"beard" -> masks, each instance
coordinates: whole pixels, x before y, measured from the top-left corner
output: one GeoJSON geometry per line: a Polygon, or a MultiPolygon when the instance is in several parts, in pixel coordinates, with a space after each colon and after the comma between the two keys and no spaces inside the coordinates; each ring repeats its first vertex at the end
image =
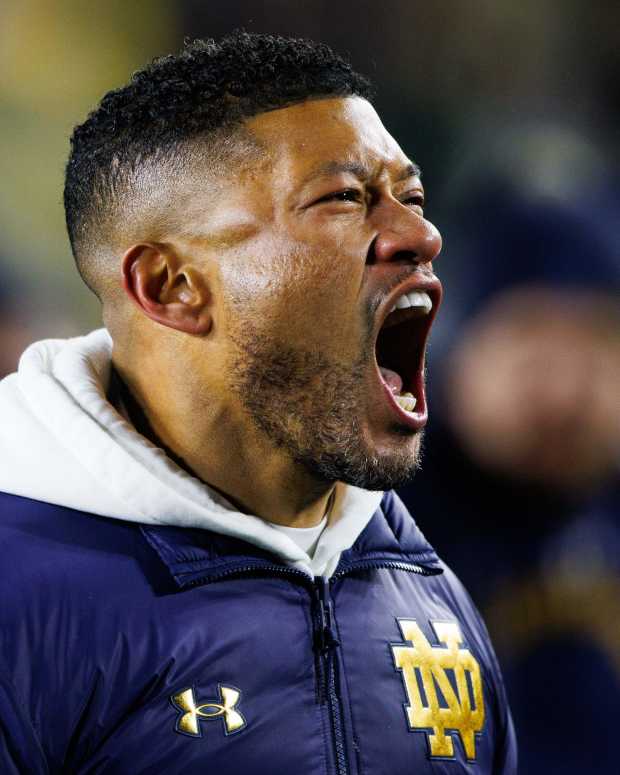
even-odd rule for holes
{"type": "Polygon", "coordinates": [[[404,442],[411,437],[411,431],[395,423],[391,430],[403,436],[402,448],[389,453],[377,454],[366,441],[360,422],[360,416],[367,404],[366,388],[369,370],[373,368],[374,354],[371,335],[372,320],[367,321],[367,336],[356,361],[349,365],[337,362],[316,351],[292,347],[259,330],[252,319],[239,320],[232,338],[234,353],[230,363],[231,387],[254,425],[276,447],[285,450],[296,464],[301,464],[317,481],[329,483],[339,481],[368,490],[388,490],[407,483],[419,466],[422,432],[417,432],[418,442],[413,453],[404,442]]]}

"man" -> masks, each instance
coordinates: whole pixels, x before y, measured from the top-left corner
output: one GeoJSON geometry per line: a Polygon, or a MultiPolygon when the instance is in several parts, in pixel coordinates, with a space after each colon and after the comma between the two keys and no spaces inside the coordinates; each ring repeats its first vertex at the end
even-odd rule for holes
{"type": "Polygon", "coordinates": [[[3,548],[1,743],[2,772],[182,773],[200,767],[223,773],[514,773],[516,756],[513,730],[497,664],[483,624],[463,588],[439,559],[391,489],[408,478],[416,466],[427,413],[423,377],[425,343],[442,294],[431,265],[441,246],[438,232],[424,217],[420,172],[384,128],[369,101],[369,84],[328,48],[311,42],[237,33],[219,42],[197,42],[135,74],[129,85],[109,94],[74,134],[64,190],[69,234],[80,274],[101,301],[106,329],[68,342],[51,340],[33,345],[1,387],[0,478],[3,548]]]}

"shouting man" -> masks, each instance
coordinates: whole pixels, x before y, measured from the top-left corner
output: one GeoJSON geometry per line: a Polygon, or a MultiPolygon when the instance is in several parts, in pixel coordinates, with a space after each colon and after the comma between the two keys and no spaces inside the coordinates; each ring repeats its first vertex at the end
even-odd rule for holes
{"type": "Polygon", "coordinates": [[[0,621],[0,761],[2,773],[182,773],[205,770],[232,775],[409,775],[413,773],[515,773],[515,739],[499,670],[484,625],[464,589],[435,554],[392,489],[413,475],[427,415],[424,381],[425,346],[442,291],[431,265],[441,249],[440,234],[425,218],[420,170],[385,129],[371,104],[369,83],[325,46],[302,40],[236,33],[220,42],[196,42],[135,74],[128,85],[107,95],[73,135],[65,188],[67,226],[78,270],[101,302],[105,328],[78,339],[42,341],[26,350],[17,372],[0,383],[0,533],[3,552],[0,621]]]}

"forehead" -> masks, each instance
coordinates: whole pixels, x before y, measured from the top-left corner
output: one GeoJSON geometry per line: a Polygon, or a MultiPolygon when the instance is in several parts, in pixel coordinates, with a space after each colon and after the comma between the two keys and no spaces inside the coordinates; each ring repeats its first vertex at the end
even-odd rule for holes
{"type": "Polygon", "coordinates": [[[334,162],[361,161],[371,168],[396,166],[400,168],[408,163],[408,159],[396,141],[384,127],[378,115],[370,103],[360,97],[346,97],[313,100],[261,114],[247,121],[247,127],[268,152],[275,162],[288,165],[287,172],[296,178],[309,172],[319,164],[334,162]]]}

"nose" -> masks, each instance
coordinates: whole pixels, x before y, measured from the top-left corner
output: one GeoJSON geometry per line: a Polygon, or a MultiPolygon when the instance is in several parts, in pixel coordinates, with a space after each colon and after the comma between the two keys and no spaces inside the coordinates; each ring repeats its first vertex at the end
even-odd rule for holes
{"type": "Polygon", "coordinates": [[[400,212],[391,211],[389,220],[384,217],[377,224],[379,231],[375,239],[369,259],[370,263],[394,261],[401,259],[422,263],[428,263],[434,261],[442,248],[442,239],[438,230],[431,222],[400,204],[395,204],[400,212]]]}

